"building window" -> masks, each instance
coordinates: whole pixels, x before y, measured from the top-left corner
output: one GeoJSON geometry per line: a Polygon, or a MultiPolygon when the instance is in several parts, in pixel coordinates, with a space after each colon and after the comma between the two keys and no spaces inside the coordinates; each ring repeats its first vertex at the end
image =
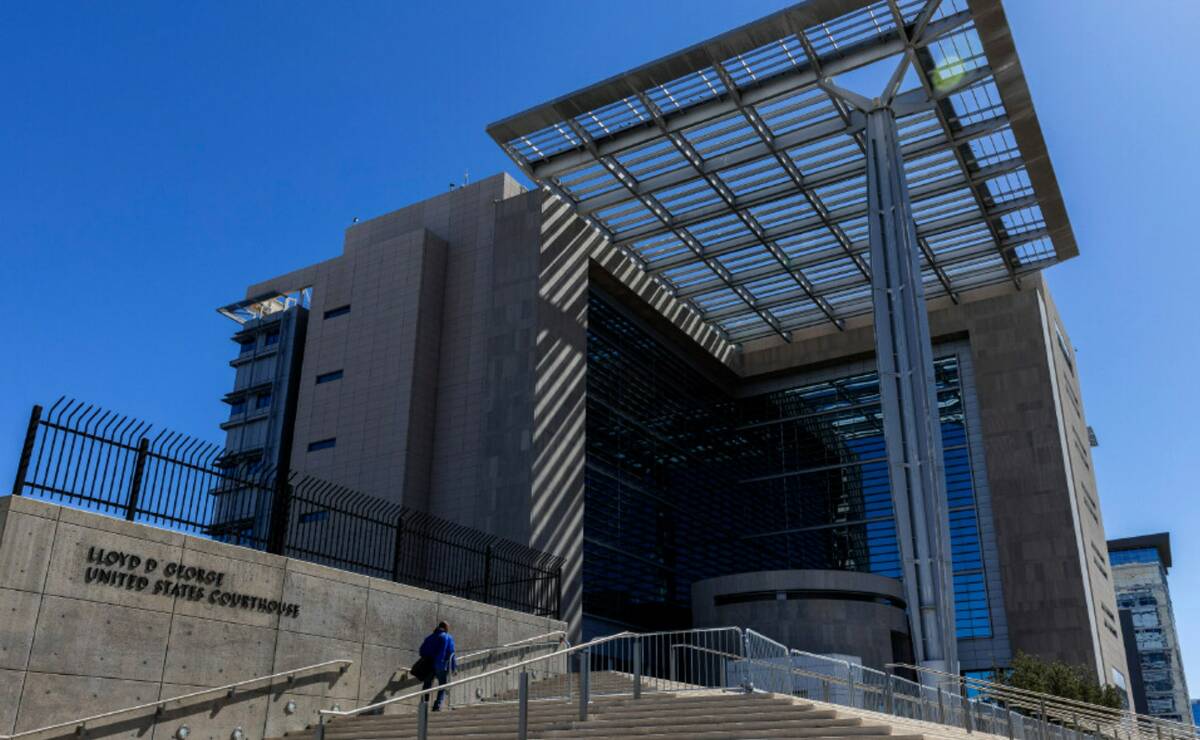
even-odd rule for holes
{"type": "Polygon", "coordinates": [[[273,395],[269,392],[259,394],[256,398],[256,403],[255,405],[256,409],[262,409],[267,408],[271,405],[272,396],[273,395]]]}
{"type": "Polygon", "coordinates": [[[230,416],[236,416],[245,412],[246,408],[246,403],[245,399],[239,399],[231,404],[230,416]]]}
{"type": "Polygon", "coordinates": [[[320,440],[309,443],[307,448],[309,452],[333,448],[336,444],[336,438],[329,438],[320,440]]]}
{"type": "Polygon", "coordinates": [[[348,304],[331,309],[324,312],[324,319],[329,319],[344,315],[349,313],[352,307],[348,304]]]}
{"type": "Polygon", "coordinates": [[[339,380],[343,377],[343,370],[337,370],[318,375],[316,378],[316,384],[321,384],[339,380]]]}
{"type": "Polygon", "coordinates": [[[329,510],[320,510],[303,513],[299,516],[299,524],[305,524],[318,522],[327,520],[329,517],[329,510]]]}
{"type": "Polygon", "coordinates": [[[1066,363],[1072,374],[1075,372],[1073,360],[1067,344],[1066,338],[1061,329],[1056,322],[1055,327],[1056,341],[1066,363]]]}
{"type": "Polygon", "coordinates": [[[243,355],[251,353],[256,349],[256,341],[253,337],[248,339],[244,339],[239,342],[239,355],[243,355]]]}
{"type": "Polygon", "coordinates": [[[264,346],[268,347],[273,346],[278,344],[280,337],[280,333],[278,329],[268,332],[265,336],[264,346]]]}
{"type": "Polygon", "coordinates": [[[1158,549],[1151,547],[1149,548],[1140,548],[1128,550],[1121,550],[1110,552],[1109,558],[1111,565],[1118,565],[1134,563],[1152,563],[1159,562],[1158,549]]]}

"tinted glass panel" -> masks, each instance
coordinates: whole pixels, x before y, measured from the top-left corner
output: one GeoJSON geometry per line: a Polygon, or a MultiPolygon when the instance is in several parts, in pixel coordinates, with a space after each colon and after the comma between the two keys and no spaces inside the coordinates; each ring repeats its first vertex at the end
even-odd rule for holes
{"type": "MultiPolygon", "coordinates": [[[[587,434],[584,566],[584,608],[587,615],[638,628],[679,627],[689,616],[691,582],[718,575],[757,570],[809,568],[870,572],[898,578],[902,575],[883,437],[878,379],[870,372],[799,385],[748,398],[734,399],[603,296],[591,295],[588,315],[587,434]]],[[[991,626],[957,357],[938,358],[935,368],[945,454],[958,634],[962,637],[990,637],[991,626]]]]}

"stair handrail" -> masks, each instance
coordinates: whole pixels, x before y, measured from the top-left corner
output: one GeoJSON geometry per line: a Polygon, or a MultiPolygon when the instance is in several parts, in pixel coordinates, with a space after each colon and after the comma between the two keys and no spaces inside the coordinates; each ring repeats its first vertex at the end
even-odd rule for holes
{"type": "Polygon", "coordinates": [[[1173,736],[1180,733],[1187,737],[1197,737],[1197,728],[1189,724],[1136,713],[1125,709],[1112,708],[1024,688],[1010,686],[972,677],[961,676],[927,667],[901,663],[889,663],[886,667],[906,669],[934,677],[943,682],[950,683],[958,687],[974,689],[982,694],[993,696],[1006,704],[1040,712],[1045,717],[1060,721],[1078,723],[1079,718],[1115,726],[1127,725],[1140,737],[1143,726],[1156,730],[1153,736],[1157,739],[1167,740],[1158,730],[1165,729],[1173,736]]]}
{"type": "Polygon", "coordinates": [[[349,717],[376,711],[396,702],[423,696],[480,680],[552,658],[564,657],[598,645],[624,638],[634,636],[639,633],[626,631],[602,637],[542,656],[527,659],[468,677],[452,680],[437,686],[396,696],[368,705],[349,710],[320,709],[318,713],[322,719],[327,716],[334,717],[349,717]]]}
{"type": "MultiPolygon", "coordinates": [[[[589,641],[568,647],[549,654],[523,660],[469,677],[452,680],[440,685],[396,696],[368,705],[349,710],[322,709],[318,711],[320,727],[323,728],[325,717],[349,717],[378,711],[393,703],[424,696],[508,672],[551,659],[563,658],[603,644],[626,638],[639,637],[643,638],[664,635],[679,634],[680,631],[665,631],[646,633],[623,631],[615,634],[595,638],[589,641]]],[[[717,627],[685,630],[694,633],[703,633],[735,630],[738,634],[744,634],[741,627],[717,627]]]]}
{"type": "Polygon", "coordinates": [[[253,684],[285,678],[290,682],[300,676],[318,672],[334,666],[340,666],[339,673],[344,674],[354,662],[349,659],[335,659],[320,663],[252,678],[221,686],[203,689],[198,691],[123,708],[7,735],[0,735],[0,740],[10,740],[64,728],[75,727],[77,735],[81,735],[87,724],[103,719],[153,708],[158,715],[167,704],[202,697],[207,695],[224,693],[231,698],[235,695],[238,689],[253,684]]]}
{"type": "Polygon", "coordinates": [[[470,652],[457,656],[459,661],[464,661],[482,654],[519,646],[540,640],[556,637],[560,638],[559,643],[560,645],[564,644],[569,647],[570,643],[566,630],[555,630],[546,633],[524,638],[500,645],[477,649],[470,652]]]}

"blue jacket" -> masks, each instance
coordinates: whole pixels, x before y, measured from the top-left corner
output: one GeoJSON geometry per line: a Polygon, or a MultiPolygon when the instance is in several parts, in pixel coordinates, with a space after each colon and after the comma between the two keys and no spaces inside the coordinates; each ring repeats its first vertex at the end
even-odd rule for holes
{"type": "Polygon", "coordinates": [[[454,638],[446,631],[438,628],[423,641],[419,651],[421,657],[429,658],[433,662],[435,671],[442,672],[448,670],[453,671],[457,670],[454,638]]]}

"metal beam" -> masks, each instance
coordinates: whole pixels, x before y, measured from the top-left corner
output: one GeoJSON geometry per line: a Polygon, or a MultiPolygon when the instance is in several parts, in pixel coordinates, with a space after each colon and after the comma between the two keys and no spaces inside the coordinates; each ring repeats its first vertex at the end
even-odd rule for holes
{"type": "MultiPolygon", "coordinates": [[[[995,220],[1012,212],[1038,204],[1036,196],[1030,195],[1011,199],[993,208],[985,215],[972,211],[923,223],[917,230],[923,236],[932,236],[988,219],[995,220]]],[[[821,218],[813,216],[795,222],[786,226],[766,229],[766,236],[774,241],[816,230],[820,232],[823,222],[821,218]]],[[[712,244],[703,245],[704,256],[716,256],[752,247],[757,243],[756,238],[740,237],[712,244]]],[[[685,265],[695,261],[685,256],[675,256],[661,260],[647,260],[647,271],[654,274],[685,265]]],[[[832,220],[841,221],[865,216],[868,212],[867,201],[830,212],[832,220]]]]}
{"type": "MultiPolygon", "coordinates": [[[[826,61],[821,65],[819,74],[811,63],[816,57],[809,55],[807,65],[774,77],[743,93],[746,104],[755,105],[793,90],[815,85],[820,77],[833,77],[904,52],[906,43],[894,35],[887,39],[872,38],[841,49],[838,58],[826,61]]],[[[726,97],[720,96],[667,115],[665,121],[669,132],[680,132],[736,111],[726,97]]],[[[593,157],[583,148],[563,152],[529,163],[532,176],[536,179],[559,177],[569,171],[589,164],[593,157]]],[[[658,139],[661,133],[647,121],[646,126],[626,128],[596,141],[600,154],[613,155],[658,139]]],[[[927,36],[919,43],[927,45],[969,23],[972,15],[967,11],[961,11],[930,24],[927,36]]]]}
{"type": "MultiPolygon", "coordinates": [[[[773,328],[786,341],[790,342],[790,336],[781,328],[777,319],[767,311],[758,307],[755,297],[744,287],[733,282],[731,273],[719,261],[705,256],[700,244],[685,231],[672,229],[676,236],[719,278],[769,326],[773,328]]],[[[612,172],[614,177],[633,192],[634,179],[616,159],[599,154],[589,133],[574,119],[567,119],[577,137],[582,139],[592,152],[594,157],[612,172]]],[[[638,198],[648,210],[669,226],[669,214],[653,196],[648,194],[637,194],[638,198]]]]}
{"type": "Polygon", "coordinates": [[[917,231],[914,225],[894,113],[883,107],[867,114],[867,169],[870,206],[869,222],[876,354],[890,482],[916,653],[921,664],[957,672],[957,659],[948,515],[939,410],[937,400],[931,343],[920,264],[917,231]]]}

